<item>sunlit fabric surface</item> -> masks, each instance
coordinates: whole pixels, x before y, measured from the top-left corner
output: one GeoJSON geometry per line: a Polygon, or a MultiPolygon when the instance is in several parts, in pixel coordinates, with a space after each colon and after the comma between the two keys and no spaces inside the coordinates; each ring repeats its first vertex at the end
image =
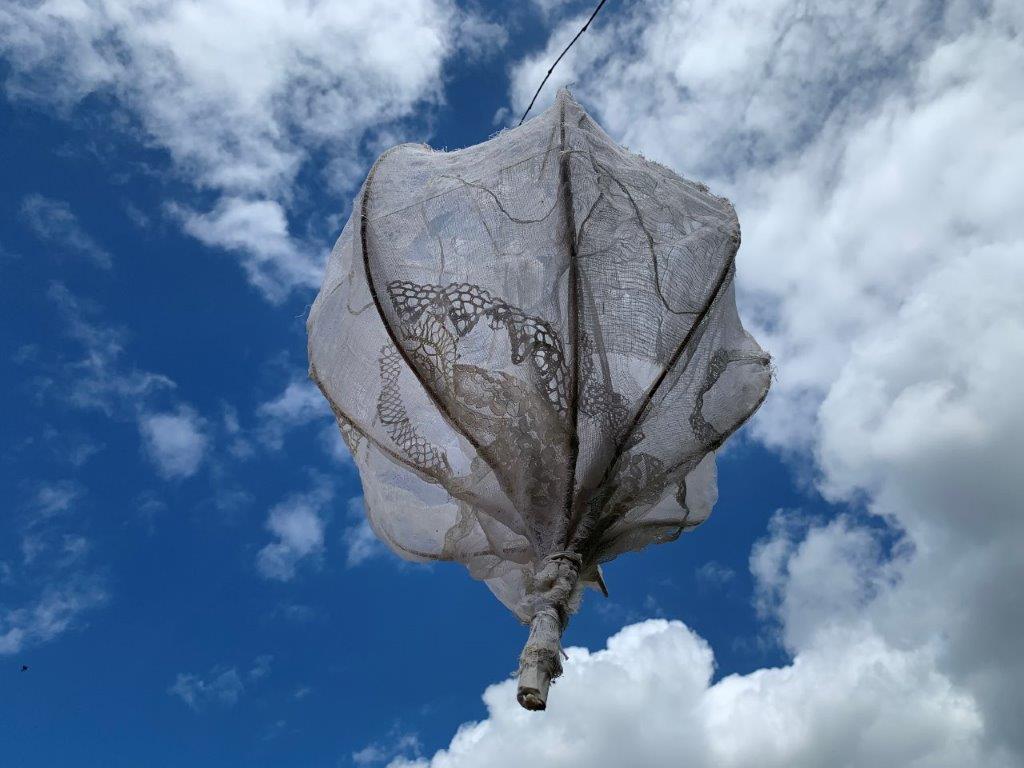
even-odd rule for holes
{"type": "Polygon", "coordinates": [[[460,561],[542,639],[532,648],[553,677],[559,673],[558,637],[578,604],[583,584],[599,579],[597,566],[626,551],[669,540],[705,521],[717,496],[714,452],[756,409],[769,390],[770,360],[740,324],[734,297],[734,260],[740,241],[739,221],[730,202],[613,142],[564,90],[545,113],[480,145],[449,153],[410,143],[391,148],[375,162],[353,206],[352,216],[331,253],[322,288],[308,318],[310,372],[332,407],[361,475],[369,523],[378,536],[405,559],[460,561]]]}

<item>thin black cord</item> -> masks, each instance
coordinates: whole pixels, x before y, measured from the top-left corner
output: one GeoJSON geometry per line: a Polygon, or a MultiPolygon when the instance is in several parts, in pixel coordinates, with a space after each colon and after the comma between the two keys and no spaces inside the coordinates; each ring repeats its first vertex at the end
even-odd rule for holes
{"type": "Polygon", "coordinates": [[[600,0],[600,1],[584,25],[561,53],[552,65],[548,70],[540,85],[534,95],[529,105],[523,114],[518,125],[522,125],[533,106],[541,91],[555,68],[569,50],[589,27],[607,0],[600,0]]]}

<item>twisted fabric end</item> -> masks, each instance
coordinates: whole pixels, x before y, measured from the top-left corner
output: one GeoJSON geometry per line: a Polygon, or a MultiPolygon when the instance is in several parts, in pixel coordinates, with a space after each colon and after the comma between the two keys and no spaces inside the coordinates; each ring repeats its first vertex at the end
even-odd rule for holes
{"type": "Polygon", "coordinates": [[[517,700],[527,710],[545,710],[550,682],[562,674],[560,640],[575,600],[582,559],[579,554],[571,552],[558,552],[546,557],[533,579],[530,590],[522,605],[524,612],[531,616],[529,637],[520,657],[517,700]]]}

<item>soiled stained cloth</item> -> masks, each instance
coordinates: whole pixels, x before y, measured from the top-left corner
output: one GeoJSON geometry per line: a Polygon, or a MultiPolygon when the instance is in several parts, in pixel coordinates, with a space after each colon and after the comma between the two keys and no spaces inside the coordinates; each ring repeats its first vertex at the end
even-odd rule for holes
{"type": "Polygon", "coordinates": [[[546,113],[474,147],[447,153],[412,144],[396,146],[377,159],[353,205],[353,213],[330,256],[323,285],[308,319],[310,373],[330,403],[362,478],[369,522],[376,534],[405,559],[460,561],[532,630],[521,660],[520,701],[529,708],[544,708],[548,680],[561,672],[559,639],[587,584],[600,580],[599,565],[623,552],[674,539],[706,519],[717,496],[714,452],[756,409],[768,391],[771,362],[739,322],[734,295],[734,262],[740,239],[738,219],[728,200],[616,145],[564,90],[546,113]]]}

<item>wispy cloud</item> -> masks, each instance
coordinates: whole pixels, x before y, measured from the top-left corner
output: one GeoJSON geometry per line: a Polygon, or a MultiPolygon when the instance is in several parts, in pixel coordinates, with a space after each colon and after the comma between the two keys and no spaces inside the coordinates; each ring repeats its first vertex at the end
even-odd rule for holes
{"type": "Polygon", "coordinates": [[[413,732],[400,732],[396,729],[386,739],[369,744],[352,754],[352,760],[359,767],[378,765],[396,759],[403,761],[408,758],[417,758],[421,754],[422,746],[419,736],[413,732]]]}
{"type": "Polygon", "coordinates": [[[258,424],[253,433],[256,441],[269,450],[280,451],[289,433],[312,424],[321,424],[317,438],[320,444],[327,453],[343,465],[352,466],[352,457],[342,438],[336,421],[325,399],[315,385],[307,379],[290,381],[277,396],[261,404],[257,409],[256,416],[258,424]]]}
{"type": "Polygon", "coordinates": [[[257,683],[269,674],[273,656],[258,656],[250,670],[239,673],[238,667],[213,667],[206,676],[192,673],[179,673],[174,682],[168,689],[168,694],[178,698],[194,711],[199,712],[212,705],[227,708],[235,706],[249,685],[257,683]]]}
{"type": "Polygon", "coordinates": [[[280,0],[243,4],[222,0],[76,4],[12,0],[0,6],[0,54],[7,56],[7,94],[67,109],[93,93],[115,98],[147,142],[165,149],[173,170],[198,190],[214,194],[213,206],[200,208],[182,200],[167,207],[185,230],[206,244],[236,254],[250,281],[272,300],[281,300],[294,288],[317,286],[326,249],[319,237],[307,238],[293,220],[302,217],[306,194],[297,188],[297,179],[320,181],[331,192],[348,191],[363,172],[364,146],[394,132],[423,107],[440,103],[443,65],[459,49],[480,57],[501,48],[503,30],[445,0],[355,0],[343,3],[296,3],[280,0]]]}
{"type": "Polygon", "coordinates": [[[311,606],[299,603],[282,603],[278,605],[269,613],[268,618],[274,620],[281,618],[299,624],[307,624],[323,617],[321,613],[311,606]]]}
{"type": "Polygon", "coordinates": [[[64,285],[57,283],[49,288],[48,297],[64,319],[67,334],[81,345],[84,355],[79,359],[63,363],[59,374],[67,389],[60,395],[66,395],[66,401],[78,407],[98,410],[110,416],[121,418],[134,418],[140,405],[147,398],[174,390],[176,386],[172,380],[160,374],[139,370],[124,362],[125,334],[117,329],[101,325],[92,318],[99,312],[93,305],[76,297],[64,285]]]}
{"type": "Polygon", "coordinates": [[[19,260],[21,256],[7,249],[1,241],[0,243],[0,264],[19,260]]]}
{"type": "Polygon", "coordinates": [[[346,549],[346,565],[351,568],[361,565],[373,558],[387,554],[387,549],[373,531],[368,522],[366,515],[363,496],[359,496],[348,500],[348,517],[350,522],[343,531],[343,538],[346,549]]]}
{"type": "Polygon", "coordinates": [[[34,644],[50,641],[80,622],[83,615],[108,603],[109,595],[101,580],[94,576],[73,575],[44,588],[39,597],[28,605],[12,609],[0,608],[0,654],[15,654],[34,644]]]}
{"type": "Polygon", "coordinates": [[[729,584],[735,579],[736,574],[734,570],[728,566],[714,560],[710,560],[699,567],[695,570],[695,575],[698,583],[705,586],[722,587],[729,584]]]}
{"type": "Polygon", "coordinates": [[[105,581],[89,560],[91,541],[78,530],[78,509],[86,492],[81,486],[71,481],[57,481],[39,485],[17,515],[11,515],[7,533],[20,539],[21,562],[0,562],[0,581],[32,596],[21,605],[12,607],[8,601],[0,605],[0,654],[17,654],[34,645],[50,641],[67,631],[82,624],[84,616],[108,603],[109,595],[105,581]]]}
{"type": "Polygon", "coordinates": [[[272,508],[268,515],[266,527],[276,540],[264,546],[258,553],[256,562],[258,570],[265,578],[281,581],[289,581],[295,577],[299,564],[304,561],[316,562],[324,551],[324,536],[325,524],[323,513],[327,504],[334,495],[329,485],[321,483],[310,492],[293,496],[272,508]]]}
{"type": "Polygon", "coordinates": [[[62,481],[40,487],[36,494],[32,505],[37,515],[47,518],[61,512],[67,511],[71,506],[82,495],[82,490],[79,485],[71,481],[62,481]]]}
{"type": "Polygon", "coordinates": [[[42,242],[53,248],[84,256],[101,268],[111,268],[112,258],[109,252],[99,245],[84,229],[66,202],[35,194],[27,197],[23,200],[21,208],[22,218],[25,223],[42,242]]]}
{"type": "Polygon", "coordinates": [[[54,284],[49,288],[48,297],[63,317],[68,336],[80,345],[82,352],[80,357],[49,365],[49,375],[42,378],[42,394],[78,408],[99,411],[114,419],[135,422],[146,454],[162,477],[169,479],[190,477],[198,471],[210,446],[208,423],[194,408],[175,398],[176,383],[164,375],[135,368],[125,360],[126,335],[120,330],[96,322],[97,308],[73,295],[64,285],[54,284]]]}
{"type": "Polygon", "coordinates": [[[77,483],[65,480],[41,485],[26,509],[27,515],[21,530],[20,548],[24,565],[32,565],[40,555],[48,554],[50,559],[49,567],[61,567],[84,551],[83,545],[65,546],[69,534],[62,535],[64,520],[84,494],[84,489],[77,483]]]}
{"type": "Polygon", "coordinates": [[[274,398],[261,404],[258,408],[257,415],[260,423],[259,438],[262,443],[271,449],[278,450],[283,446],[284,438],[288,431],[316,421],[333,424],[334,420],[327,402],[314,384],[307,380],[289,382],[281,393],[274,398]]]}
{"type": "Polygon", "coordinates": [[[203,679],[197,675],[188,673],[179,673],[174,684],[167,690],[170,694],[179,698],[188,706],[197,712],[211,702],[227,707],[235,705],[244,688],[241,678],[235,668],[225,670],[213,670],[207,679],[203,679]]]}
{"type": "Polygon", "coordinates": [[[237,459],[244,459],[250,457],[254,452],[254,447],[250,439],[245,433],[241,425],[237,411],[233,406],[224,404],[222,411],[222,423],[223,429],[228,439],[228,452],[237,459]]]}
{"type": "Polygon", "coordinates": [[[42,428],[40,435],[42,442],[49,450],[54,458],[67,463],[76,469],[82,467],[103,448],[103,443],[79,429],[69,425],[64,425],[59,429],[52,425],[48,424],[42,428]]]}

